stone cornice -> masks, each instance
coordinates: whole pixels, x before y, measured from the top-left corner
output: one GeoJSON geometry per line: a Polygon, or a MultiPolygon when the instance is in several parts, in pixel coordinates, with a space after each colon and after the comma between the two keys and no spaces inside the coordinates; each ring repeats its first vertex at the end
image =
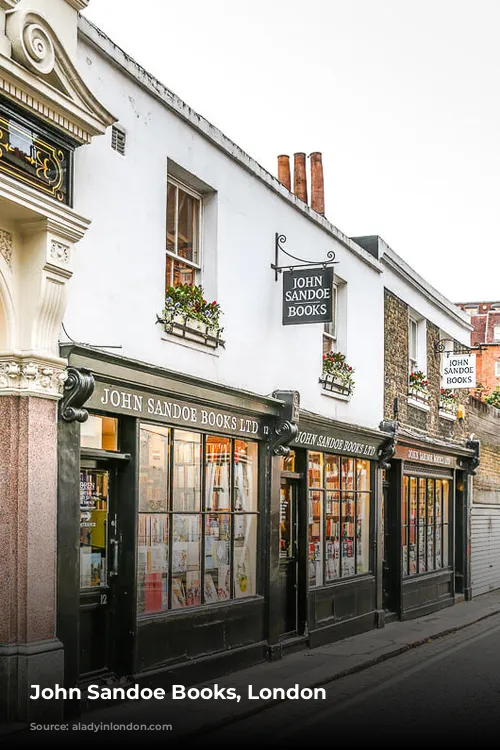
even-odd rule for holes
{"type": "Polygon", "coordinates": [[[26,209],[33,219],[37,214],[40,220],[45,222],[48,230],[72,242],[76,242],[83,237],[90,224],[89,220],[78,214],[74,210],[47,197],[35,190],[3,174],[0,183],[0,198],[5,198],[26,209]]]}
{"type": "Polygon", "coordinates": [[[0,56],[0,92],[43,119],[47,120],[78,143],[89,143],[92,137],[103,133],[116,120],[93,95],[84,82],[49,23],[38,12],[18,10],[7,14],[6,35],[12,46],[12,57],[0,56]]]}
{"type": "MultiPolygon", "coordinates": [[[[88,6],[89,0],[66,0],[67,3],[76,10],[80,11],[84,9],[88,6]]],[[[17,0],[14,1],[17,2],[17,0]]]]}
{"type": "Polygon", "coordinates": [[[24,353],[14,352],[0,353],[0,397],[4,395],[35,396],[53,399],[61,399],[64,384],[67,378],[66,361],[62,359],[42,356],[28,352],[24,353]]]}

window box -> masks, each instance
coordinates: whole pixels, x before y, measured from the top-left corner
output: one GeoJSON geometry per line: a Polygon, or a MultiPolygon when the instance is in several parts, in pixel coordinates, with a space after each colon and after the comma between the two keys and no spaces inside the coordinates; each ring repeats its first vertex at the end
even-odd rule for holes
{"type": "Polygon", "coordinates": [[[429,401],[430,395],[428,391],[424,391],[416,388],[409,388],[408,395],[408,405],[412,406],[423,411],[429,412],[430,408],[429,401]]]}
{"type": "Polygon", "coordinates": [[[197,320],[186,317],[182,315],[176,315],[171,318],[157,318],[157,322],[163,324],[165,332],[172,335],[202,344],[211,348],[225,347],[225,342],[221,337],[222,330],[197,320]]]}
{"type": "Polygon", "coordinates": [[[334,394],[338,394],[348,399],[352,393],[352,385],[346,385],[335,375],[327,373],[323,373],[319,381],[325,391],[334,394]]]}
{"type": "Polygon", "coordinates": [[[457,405],[457,397],[451,389],[447,389],[441,388],[439,400],[439,417],[452,421],[456,421],[457,405]]]}

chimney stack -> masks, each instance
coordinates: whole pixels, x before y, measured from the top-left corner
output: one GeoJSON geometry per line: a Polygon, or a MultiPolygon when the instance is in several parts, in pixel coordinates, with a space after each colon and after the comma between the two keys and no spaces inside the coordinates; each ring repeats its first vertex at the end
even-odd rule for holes
{"type": "Polygon", "coordinates": [[[324,196],[324,180],[322,160],[322,154],[319,152],[314,152],[310,154],[311,166],[311,208],[319,214],[324,215],[325,211],[324,196]]]}
{"type": "Polygon", "coordinates": [[[306,158],[305,153],[300,152],[294,154],[294,182],[293,191],[296,196],[305,203],[307,203],[307,190],[306,167],[306,158]]]}
{"type": "Polygon", "coordinates": [[[290,163],[290,159],[288,155],[278,155],[278,180],[291,192],[291,178],[290,163]]]}

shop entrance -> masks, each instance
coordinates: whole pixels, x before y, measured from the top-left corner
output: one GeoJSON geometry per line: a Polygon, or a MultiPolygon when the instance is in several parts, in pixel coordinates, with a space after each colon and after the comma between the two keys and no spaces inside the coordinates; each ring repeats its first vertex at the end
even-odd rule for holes
{"type": "Polygon", "coordinates": [[[298,490],[298,479],[282,478],[280,490],[280,529],[279,540],[280,544],[279,561],[279,596],[281,604],[281,639],[295,636],[298,632],[298,528],[297,518],[298,506],[297,500],[298,490]]]}
{"type": "Polygon", "coordinates": [[[82,460],[80,472],[80,524],[79,557],[80,612],[79,617],[79,665],[80,679],[113,676],[115,672],[115,661],[114,644],[117,640],[114,632],[116,609],[113,605],[118,585],[120,545],[121,541],[118,515],[117,480],[117,470],[108,463],[91,460],[82,460]]]}
{"type": "Polygon", "coordinates": [[[399,614],[400,606],[400,577],[398,573],[399,569],[400,531],[399,506],[399,477],[396,470],[392,469],[389,475],[384,474],[382,486],[383,490],[382,521],[383,559],[382,593],[383,605],[386,615],[386,622],[396,619],[399,614]]]}

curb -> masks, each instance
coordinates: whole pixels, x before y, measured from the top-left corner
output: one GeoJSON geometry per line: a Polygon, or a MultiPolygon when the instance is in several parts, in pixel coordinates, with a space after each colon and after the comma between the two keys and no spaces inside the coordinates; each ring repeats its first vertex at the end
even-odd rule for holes
{"type": "MultiPolygon", "coordinates": [[[[355,674],[377,665],[427,643],[465,629],[487,619],[500,614],[500,608],[472,621],[451,627],[432,635],[404,645],[397,648],[336,673],[304,685],[304,687],[311,688],[320,687],[349,675],[355,674]]],[[[203,725],[196,729],[178,736],[179,740],[189,740],[209,733],[243,720],[274,707],[288,700],[287,698],[278,698],[268,701],[263,705],[255,706],[235,715],[225,717],[214,722],[203,725]]]]}

